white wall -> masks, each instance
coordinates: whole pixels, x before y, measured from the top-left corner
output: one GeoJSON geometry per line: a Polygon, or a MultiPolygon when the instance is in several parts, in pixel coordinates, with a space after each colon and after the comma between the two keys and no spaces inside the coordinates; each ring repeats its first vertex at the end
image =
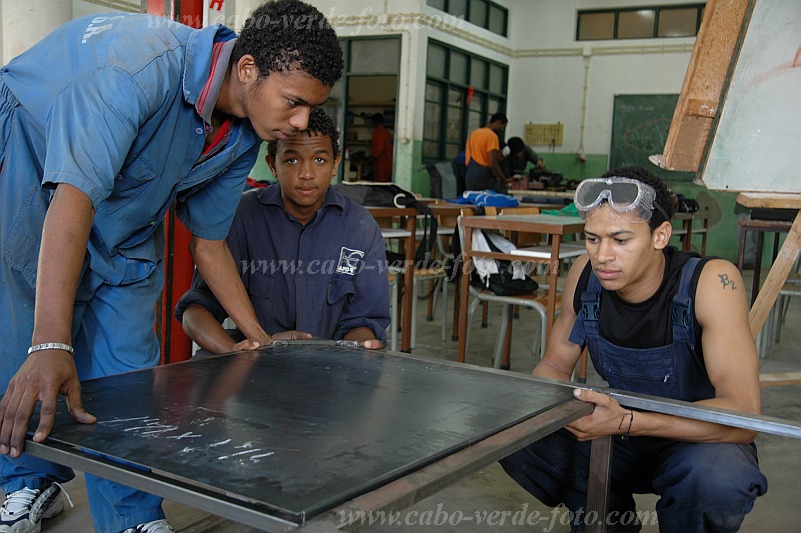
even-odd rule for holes
{"type": "Polygon", "coordinates": [[[514,11],[510,30],[515,55],[510,72],[509,110],[510,123],[506,135],[521,135],[525,123],[551,123],[560,122],[564,124],[564,145],[554,150],[559,153],[575,153],[582,148],[587,153],[605,153],[609,152],[614,96],[620,94],[676,94],[680,92],[695,38],[600,41],[575,41],[576,11],[580,9],[608,7],[625,7],[674,3],[670,0],[609,0],[562,0],[558,2],[517,0],[511,4],[514,11]]]}
{"type": "Polygon", "coordinates": [[[522,135],[525,123],[564,123],[564,144],[553,151],[561,153],[605,153],[609,151],[613,103],[615,94],[674,94],[680,91],[695,38],[581,42],[574,39],[577,9],[675,4],[675,0],[495,0],[510,10],[508,39],[462,21],[445,19],[444,14],[427,6],[424,0],[413,2],[400,1],[312,0],[343,36],[401,33],[403,37],[397,136],[400,151],[405,141],[422,139],[426,54],[428,39],[434,39],[487,58],[509,65],[508,113],[510,121],[506,136],[522,135]],[[414,22],[389,28],[369,24],[362,16],[361,23],[355,22],[353,15],[395,15],[417,13],[441,19],[444,25],[442,30],[414,22]]]}
{"type": "Polygon", "coordinates": [[[53,2],[49,0],[0,0],[0,35],[2,39],[0,47],[2,54],[0,64],[5,64],[37,42],[54,29],[71,18],[72,6],[70,2],[53,2]]]}
{"type": "MultiPolygon", "coordinates": [[[[510,38],[504,38],[428,7],[424,0],[309,0],[328,17],[340,36],[401,35],[401,63],[396,134],[396,156],[399,177],[411,173],[413,141],[422,140],[427,40],[434,39],[510,66],[508,113],[510,121],[506,136],[522,135],[524,124],[529,123],[564,123],[564,145],[555,152],[574,153],[582,149],[588,153],[607,153],[609,149],[613,101],[616,94],[674,94],[680,91],[694,39],[663,39],[579,42],[574,40],[577,9],[670,4],[675,0],[494,0],[510,10],[510,38]],[[432,21],[440,24],[432,28],[432,21]]],[[[3,44],[4,63],[27,45],[31,44],[59,23],[86,10],[101,10],[98,6],[79,0],[71,2],[50,2],[46,0],[0,0],[2,19],[0,34],[3,44]]],[[[226,0],[225,5],[226,22],[236,29],[261,0],[226,0]]]]}

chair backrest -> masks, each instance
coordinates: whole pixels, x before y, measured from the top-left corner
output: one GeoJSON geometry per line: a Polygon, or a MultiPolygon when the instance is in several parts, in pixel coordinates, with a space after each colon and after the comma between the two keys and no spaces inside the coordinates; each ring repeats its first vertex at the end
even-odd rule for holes
{"type": "MultiPolygon", "coordinates": [[[[501,208],[489,206],[485,208],[485,215],[490,216],[502,214],[505,215],[535,215],[540,213],[540,209],[536,207],[523,206],[515,207],[505,207],[501,208]]],[[[541,239],[539,234],[519,234],[515,243],[517,247],[534,246],[538,245],[541,239]]],[[[512,239],[512,236],[507,232],[502,232],[507,238],[512,239]]]]}
{"type": "Polygon", "coordinates": [[[456,175],[451,161],[444,161],[426,165],[426,169],[429,174],[430,180],[429,196],[433,198],[455,198],[458,196],[456,175]]]}

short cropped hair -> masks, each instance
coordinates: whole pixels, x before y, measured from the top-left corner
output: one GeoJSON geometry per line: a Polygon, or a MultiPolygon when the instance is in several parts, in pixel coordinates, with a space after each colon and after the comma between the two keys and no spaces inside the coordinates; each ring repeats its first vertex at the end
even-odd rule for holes
{"type": "Polygon", "coordinates": [[[649,221],[649,226],[652,231],[664,222],[672,219],[674,212],[673,201],[669,189],[659,177],[643,167],[635,166],[627,166],[610,170],[603,174],[602,178],[615,177],[622,177],[637,180],[650,186],[656,191],[656,197],[654,202],[660,206],[668,216],[668,220],[658,209],[654,209],[651,217],[649,221]]]}
{"type": "Polygon", "coordinates": [[[284,72],[299,69],[318,79],[326,86],[333,86],[341,76],[344,64],[342,51],[336,33],[322,13],[314,7],[298,0],[273,0],[259,6],[246,21],[232,52],[232,61],[237,61],[248,54],[253,56],[261,78],[267,77],[271,72],[284,72]]]}
{"type": "MultiPolygon", "coordinates": [[[[314,107],[311,111],[307,128],[296,135],[301,135],[305,134],[311,137],[313,133],[329,137],[332,145],[332,152],[335,159],[339,153],[338,136],[338,132],[332,118],[319,107],[314,107]]],[[[270,141],[268,144],[268,152],[269,156],[275,158],[277,151],[277,146],[280,141],[270,141]]]]}
{"type": "Polygon", "coordinates": [[[520,152],[524,150],[526,146],[523,140],[519,137],[512,137],[507,141],[507,145],[510,149],[510,153],[515,154],[520,152]]]}
{"type": "Polygon", "coordinates": [[[504,124],[508,124],[508,120],[506,115],[503,113],[494,113],[490,118],[489,122],[491,123],[499,121],[504,124]]]}

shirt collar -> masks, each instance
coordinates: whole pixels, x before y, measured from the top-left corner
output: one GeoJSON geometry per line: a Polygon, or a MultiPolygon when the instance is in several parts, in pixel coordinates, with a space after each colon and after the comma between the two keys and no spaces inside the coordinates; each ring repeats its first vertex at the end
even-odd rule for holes
{"type": "MultiPolygon", "coordinates": [[[[280,184],[272,184],[261,190],[258,194],[259,201],[263,204],[268,205],[275,205],[283,208],[280,192],[280,184]]],[[[336,187],[330,186],[328,190],[323,204],[320,209],[330,206],[336,206],[343,210],[345,209],[345,197],[334,188],[336,187]]]]}
{"type": "Polygon", "coordinates": [[[203,119],[206,124],[211,124],[211,117],[217,102],[224,79],[229,66],[229,61],[236,39],[229,40],[231,41],[214,43],[212,50],[212,57],[208,79],[204,85],[195,104],[196,109],[198,113],[203,119]]]}
{"type": "Polygon", "coordinates": [[[198,108],[202,94],[206,93],[202,107],[204,113],[211,114],[218,98],[220,87],[213,91],[211,87],[205,91],[206,84],[213,81],[216,73],[224,78],[230,58],[231,52],[237,34],[225,26],[215,25],[193,31],[187,41],[186,47],[184,76],[183,83],[183,95],[185,100],[198,108]],[[217,45],[224,45],[218,49],[217,45]]]}

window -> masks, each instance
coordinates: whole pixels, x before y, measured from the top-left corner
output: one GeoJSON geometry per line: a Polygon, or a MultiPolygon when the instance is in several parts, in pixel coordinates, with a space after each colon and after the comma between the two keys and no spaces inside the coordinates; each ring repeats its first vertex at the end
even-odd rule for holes
{"type": "Polygon", "coordinates": [[[676,8],[674,9],[664,9],[660,11],[657,33],[657,37],[683,37],[696,35],[700,22],[700,17],[697,9],[689,8],[676,8]]]}
{"type": "Polygon", "coordinates": [[[705,4],[690,4],[675,6],[640,7],[629,9],[615,9],[579,11],[577,17],[576,39],[580,41],[590,40],[638,39],[681,37],[692,37],[698,34],[705,4]]]}
{"type": "Polygon", "coordinates": [[[485,124],[491,114],[505,110],[508,70],[506,66],[435,41],[430,41],[427,53],[425,104],[422,155],[426,162],[452,159],[463,150],[468,134],[485,124]]]}
{"type": "MultiPolygon", "coordinates": [[[[373,168],[369,162],[371,133],[373,129],[371,121],[374,114],[379,113],[383,116],[386,128],[391,131],[395,125],[396,107],[400,67],[401,37],[392,36],[366,38],[358,37],[340,39],[345,63],[345,69],[342,79],[336,82],[327,101],[323,105],[324,111],[334,119],[340,134],[340,153],[356,156],[338,166],[339,181],[347,181],[369,175],[373,168]]],[[[432,68],[440,67],[440,73],[444,73],[444,55],[439,62],[433,60],[429,63],[432,68]]]]}
{"type": "Polygon", "coordinates": [[[508,10],[502,6],[496,4],[490,0],[427,0],[427,5],[433,8],[440,10],[497,34],[506,37],[508,36],[508,10]]]}
{"type": "Polygon", "coordinates": [[[618,16],[618,39],[628,39],[633,38],[640,39],[653,37],[653,32],[655,17],[655,10],[651,9],[644,9],[642,10],[621,12],[618,16]]]}

